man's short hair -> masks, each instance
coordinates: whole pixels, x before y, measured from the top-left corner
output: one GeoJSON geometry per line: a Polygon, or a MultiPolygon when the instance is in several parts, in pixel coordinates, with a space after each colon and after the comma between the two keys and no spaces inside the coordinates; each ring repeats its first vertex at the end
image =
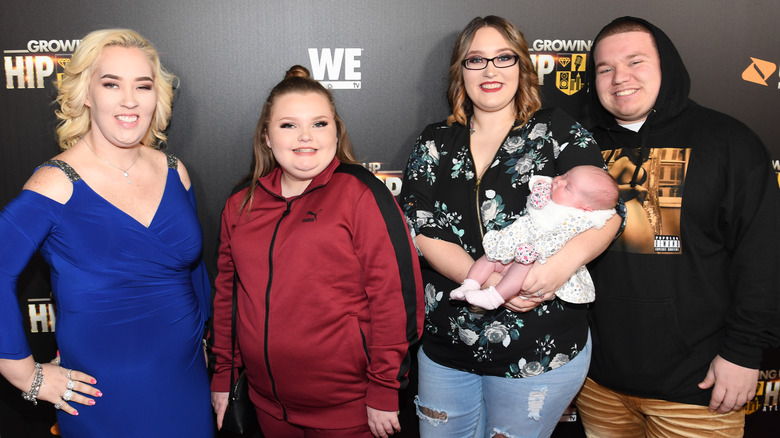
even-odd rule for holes
{"type": "Polygon", "coordinates": [[[632,32],[645,32],[652,36],[653,45],[657,48],[655,41],[655,38],[651,30],[642,22],[631,19],[624,19],[622,20],[615,20],[602,29],[602,30],[596,38],[592,45],[594,47],[603,39],[607,37],[623,33],[632,32]]]}

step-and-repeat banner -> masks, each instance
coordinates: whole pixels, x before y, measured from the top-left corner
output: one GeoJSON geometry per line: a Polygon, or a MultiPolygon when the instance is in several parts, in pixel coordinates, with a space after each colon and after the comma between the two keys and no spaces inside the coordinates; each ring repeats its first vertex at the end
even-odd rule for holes
{"type": "MultiPolygon", "coordinates": [[[[412,143],[424,126],[448,116],[446,93],[448,61],[456,35],[473,17],[491,14],[507,17],[522,29],[530,45],[547,106],[561,106],[587,125],[585,71],[592,41],[599,29],[618,15],[640,16],[661,27],[675,42],[692,77],[692,99],[740,119],[756,131],[771,152],[774,168],[780,172],[780,44],[780,2],[769,0],[742,2],[699,0],[616,1],[451,0],[255,1],[251,0],[85,1],[56,2],[34,0],[4,3],[0,8],[0,48],[3,56],[0,101],[0,207],[16,196],[36,165],[58,153],[54,132],[54,83],[83,35],[96,28],[131,27],[150,39],[160,51],[163,64],[179,77],[167,149],[185,163],[194,183],[205,240],[204,257],[213,268],[221,209],[232,186],[250,169],[253,131],[266,95],[289,67],[297,63],[308,67],[316,79],[331,87],[360,159],[397,195],[401,189],[401,175],[412,143]]],[[[53,334],[56,322],[45,263],[37,256],[19,281],[19,305],[26,319],[31,346],[38,361],[51,360],[56,350],[53,334]]],[[[51,405],[24,402],[16,389],[0,378],[0,437],[50,437],[55,419],[51,405]]],[[[768,351],[761,371],[757,397],[748,405],[747,437],[775,436],[780,426],[780,351],[768,351]]],[[[583,437],[575,411],[563,418],[555,436],[583,437]]],[[[415,436],[413,425],[405,428],[404,436],[415,436]]]]}

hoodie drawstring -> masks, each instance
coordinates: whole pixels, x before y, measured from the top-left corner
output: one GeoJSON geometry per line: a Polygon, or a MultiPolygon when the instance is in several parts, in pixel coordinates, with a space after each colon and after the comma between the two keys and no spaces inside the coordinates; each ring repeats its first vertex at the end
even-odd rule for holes
{"type": "MultiPolygon", "coordinates": [[[[647,145],[650,131],[649,121],[656,114],[656,110],[652,108],[640,130],[640,139],[639,152],[635,163],[635,168],[630,183],[630,187],[633,188],[637,186],[638,177],[643,163],[649,158],[650,149],[647,145]]],[[[620,144],[613,135],[613,128],[607,128],[606,131],[612,141],[616,146],[620,144]]],[[[612,149],[611,154],[605,159],[606,163],[611,161],[617,149],[612,149]]]]}

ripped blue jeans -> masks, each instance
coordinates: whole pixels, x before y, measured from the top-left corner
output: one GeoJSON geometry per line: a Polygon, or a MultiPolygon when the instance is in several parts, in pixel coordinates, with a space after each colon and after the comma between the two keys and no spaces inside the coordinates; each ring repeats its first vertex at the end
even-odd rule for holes
{"type": "Polygon", "coordinates": [[[420,427],[420,438],[474,438],[505,437],[509,438],[530,437],[550,437],[563,412],[570,404],[584,382],[590,363],[592,342],[589,336],[586,346],[572,361],[561,367],[534,377],[512,379],[490,376],[482,376],[445,367],[430,360],[421,348],[418,353],[419,375],[418,395],[415,400],[420,427]]]}

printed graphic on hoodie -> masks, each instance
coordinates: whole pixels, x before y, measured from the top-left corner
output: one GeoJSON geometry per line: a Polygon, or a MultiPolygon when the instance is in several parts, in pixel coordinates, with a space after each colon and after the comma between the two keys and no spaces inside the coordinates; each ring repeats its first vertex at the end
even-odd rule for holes
{"type": "Polygon", "coordinates": [[[627,213],[626,229],[614,244],[615,249],[633,253],[654,254],[679,254],[683,251],[680,236],[680,215],[683,187],[690,154],[689,150],[681,148],[645,148],[646,159],[640,160],[638,148],[624,148],[612,150],[602,151],[610,173],[616,180],[619,186],[620,198],[625,202],[627,213]]]}

